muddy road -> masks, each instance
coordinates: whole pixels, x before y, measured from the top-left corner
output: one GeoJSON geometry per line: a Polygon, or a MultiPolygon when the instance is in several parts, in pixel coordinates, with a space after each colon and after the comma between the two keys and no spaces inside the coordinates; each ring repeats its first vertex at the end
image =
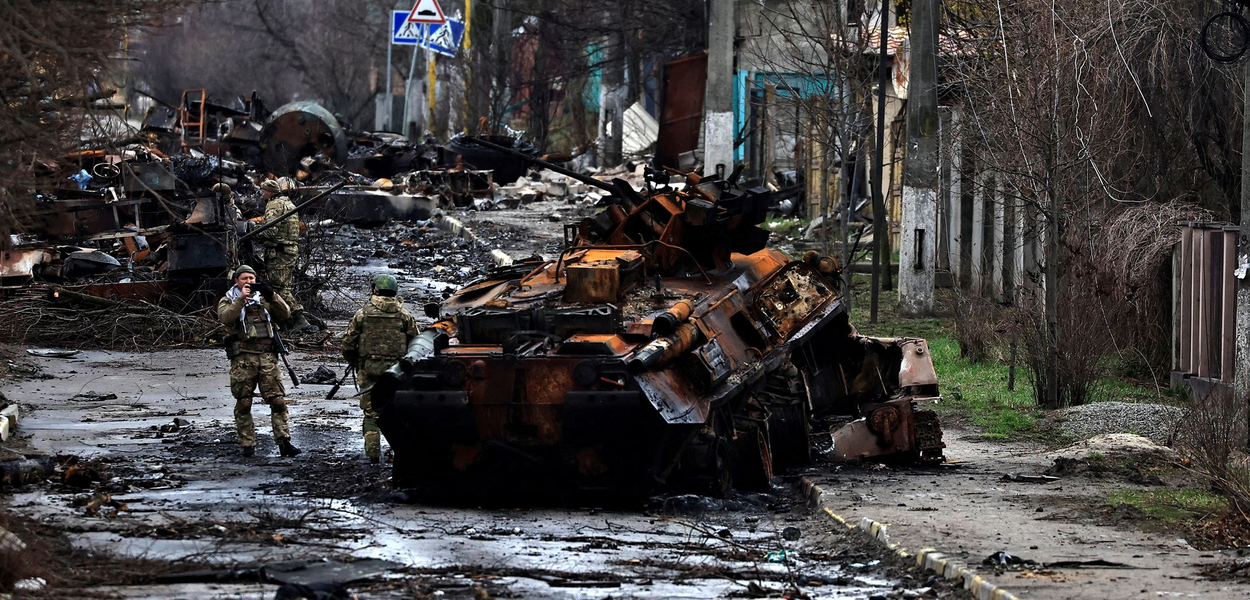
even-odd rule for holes
{"type": "MultiPolygon", "coordinates": [[[[422,597],[629,598],[777,597],[796,588],[811,598],[917,597],[925,587],[855,538],[814,517],[790,488],[723,501],[687,496],[657,498],[643,507],[568,506],[524,509],[422,506],[389,487],[387,465],[369,465],[362,455],[359,409],[351,399],[325,400],[326,384],[290,388],[293,441],[305,451],[296,459],[280,459],[268,431],[268,407],[257,406],[258,450],[255,458],[242,458],[235,442],[226,360],[216,349],[138,354],[88,351],[69,358],[30,358],[43,375],[4,383],[0,392],[22,404],[19,446],[57,457],[62,466],[74,466],[74,477],[7,490],[0,498],[8,512],[64,535],[73,546],[97,555],[144,560],[150,572],[106,589],[46,590],[61,596],[103,592],[125,598],[269,598],[283,581],[356,580],[350,587],[362,598],[422,597]],[[265,567],[270,582],[258,583],[258,567],[265,567]]],[[[300,372],[324,365],[341,373],[335,354],[294,353],[300,372]]]]}

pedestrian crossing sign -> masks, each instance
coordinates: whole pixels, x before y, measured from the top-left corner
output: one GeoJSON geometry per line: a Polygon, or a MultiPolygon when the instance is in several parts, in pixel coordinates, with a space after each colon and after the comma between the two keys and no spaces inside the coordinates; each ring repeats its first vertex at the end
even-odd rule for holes
{"type": "Polygon", "coordinates": [[[463,41],[464,31],[464,22],[454,19],[448,19],[438,24],[416,23],[408,21],[409,11],[392,11],[392,44],[401,45],[415,45],[445,56],[455,57],[463,41]]]}

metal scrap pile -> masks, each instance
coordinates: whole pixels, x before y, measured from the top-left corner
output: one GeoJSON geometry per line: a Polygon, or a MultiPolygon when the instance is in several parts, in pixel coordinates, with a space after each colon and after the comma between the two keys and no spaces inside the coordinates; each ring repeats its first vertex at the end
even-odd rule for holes
{"type": "MultiPolygon", "coordinates": [[[[265,178],[287,175],[300,183],[295,199],[344,183],[320,204],[305,209],[305,219],[315,223],[326,220],[368,226],[386,222],[428,220],[439,207],[473,206],[477,200],[498,195],[497,174],[516,179],[515,159],[432,142],[413,143],[393,133],[353,131],[320,105],[307,101],[288,104],[270,112],[255,95],[232,106],[211,102],[203,90],[187,90],[178,105],[160,105],[150,110],[135,134],[106,148],[94,148],[41,162],[44,179],[29,210],[18,215],[14,234],[0,254],[0,296],[16,300],[42,297],[52,286],[85,296],[160,304],[181,313],[211,304],[227,286],[226,273],[233,264],[258,261],[254,251],[239,239],[263,215],[264,203],[257,186],[265,178]]],[[[532,153],[533,148],[514,138],[497,139],[532,153]]]]}

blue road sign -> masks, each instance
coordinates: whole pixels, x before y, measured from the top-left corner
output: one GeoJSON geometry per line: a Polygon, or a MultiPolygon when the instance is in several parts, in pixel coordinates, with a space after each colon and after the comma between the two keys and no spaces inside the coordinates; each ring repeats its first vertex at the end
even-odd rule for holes
{"type": "Polygon", "coordinates": [[[464,29],[463,22],[448,18],[444,23],[437,25],[430,25],[407,22],[409,11],[393,11],[392,44],[403,45],[414,45],[431,50],[439,54],[452,57],[456,55],[463,41],[464,29]],[[427,30],[429,34],[427,40],[427,30]]]}

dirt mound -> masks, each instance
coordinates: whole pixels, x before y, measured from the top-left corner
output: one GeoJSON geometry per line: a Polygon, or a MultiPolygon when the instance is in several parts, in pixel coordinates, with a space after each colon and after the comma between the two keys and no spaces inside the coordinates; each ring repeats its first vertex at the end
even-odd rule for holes
{"type": "Polygon", "coordinates": [[[1109,433],[1095,436],[1050,453],[1046,456],[1056,459],[1069,459],[1084,460],[1102,457],[1113,459],[1117,458],[1150,459],[1169,461],[1176,457],[1176,451],[1140,435],[1124,433],[1109,433]]]}

